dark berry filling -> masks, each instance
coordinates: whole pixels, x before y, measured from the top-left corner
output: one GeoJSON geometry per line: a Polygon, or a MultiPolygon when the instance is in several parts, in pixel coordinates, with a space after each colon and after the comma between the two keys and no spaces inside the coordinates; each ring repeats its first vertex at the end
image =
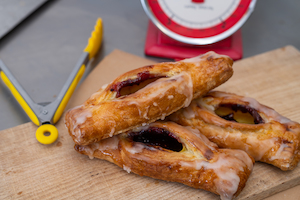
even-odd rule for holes
{"type": "Polygon", "coordinates": [[[162,128],[154,127],[149,127],[148,129],[142,130],[139,132],[130,132],[129,137],[132,141],[136,142],[140,142],[152,147],[159,148],[161,148],[171,150],[176,152],[180,152],[183,148],[183,146],[176,138],[172,133],[162,128]]]}
{"type": "Polygon", "coordinates": [[[234,104],[221,104],[215,111],[216,114],[226,120],[231,121],[242,123],[251,124],[260,124],[264,123],[264,121],[257,111],[257,110],[251,107],[246,105],[234,104]]]}
{"type": "Polygon", "coordinates": [[[117,83],[112,86],[111,85],[110,91],[114,91],[117,92],[116,98],[132,94],[148,85],[149,84],[157,80],[157,79],[166,77],[158,74],[150,74],[149,70],[144,72],[138,73],[136,78],[134,79],[130,79],[120,82],[117,83]]]}

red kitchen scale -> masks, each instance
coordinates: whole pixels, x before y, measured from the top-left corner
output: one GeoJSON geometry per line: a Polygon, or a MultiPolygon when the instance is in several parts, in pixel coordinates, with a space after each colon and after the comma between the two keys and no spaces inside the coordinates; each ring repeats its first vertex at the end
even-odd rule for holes
{"type": "Polygon", "coordinates": [[[246,21],[254,10],[256,0],[141,0],[143,8],[150,19],[149,22],[145,46],[145,55],[175,59],[182,59],[196,56],[212,50],[220,54],[224,54],[229,56],[235,60],[242,59],[243,53],[241,27],[246,21]]]}

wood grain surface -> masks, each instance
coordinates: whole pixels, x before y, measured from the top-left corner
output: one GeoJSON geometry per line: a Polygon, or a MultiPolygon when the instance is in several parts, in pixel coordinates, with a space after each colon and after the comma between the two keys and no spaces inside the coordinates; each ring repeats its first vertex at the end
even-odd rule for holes
{"type": "MultiPolygon", "coordinates": [[[[56,124],[60,134],[58,140],[52,145],[42,145],[35,140],[36,125],[28,123],[9,129],[0,132],[0,199],[220,199],[217,195],[201,190],[194,189],[178,183],[173,183],[140,176],[127,172],[111,163],[96,159],[91,160],[86,156],[77,153],[73,148],[74,144],[65,127],[62,119],[56,124]]],[[[300,52],[290,45],[286,47],[235,62],[234,67],[234,75],[230,80],[217,89],[255,98],[260,102],[273,108],[283,115],[295,121],[300,122],[299,104],[300,100],[300,52]]],[[[73,96],[68,106],[70,108],[80,104],[103,85],[110,82],[117,76],[126,71],[149,64],[154,62],[121,51],[115,50],[100,63],[80,86],[73,96]]],[[[262,199],[279,192],[300,184],[300,165],[294,171],[284,172],[268,164],[256,163],[253,171],[243,191],[237,199],[262,199]]]]}

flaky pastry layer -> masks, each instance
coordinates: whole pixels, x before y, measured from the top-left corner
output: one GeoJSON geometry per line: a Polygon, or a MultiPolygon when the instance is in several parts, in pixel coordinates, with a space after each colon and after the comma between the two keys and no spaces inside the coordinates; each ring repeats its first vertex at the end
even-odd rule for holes
{"type": "Polygon", "coordinates": [[[166,62],[140,68],[130,71],[118,77],[111,83],[104,87],[94,94],[82,105],[68,111],[65,116],[65,123],[71,136],[76,144],[85,145],[98,141],[157,120],[162,119],[181,108],[189,105],[192,99],[199,97],[228,80],[233,74],[232,66],[233,62],[229,57],[220,55],[213,52],[209,52],[205,54],[194,58],[187,59],[177,62],[166,62]],[[144,88],[133,89],[144,84],[144,88]]]}
{"type": "Polygon", "coordinates": [[[300,158],[300,147],[299,143],[300,139],[300,124],[292,121],[282,116],[273,109],[261,104],[254,99],[233,94],[217,91],[211,91],[206,96],[193,100],[189,107],[180,110],[170,116],[169,119],[182,125],[195,127],[210,140],[216,143],[219,147],[236,149],[240,149],[245,151],[251,155],[257,161],[265,162],[273,165],[283,170],[293,170],[297,165],[300,158]],[[232,118],[233,113],[223,117],[216,114],[217,109],[223,106],[251,113],[256,124],[251,124],[239,123],[232,118]]]}
{"type": "Polygon", "coordinates": [[[245,152],[240,150],[224,149],[220,149],[197,130],[189,127],[184,127],[172,122],[156,122],[143,127],[105,139],[99,142],[85,146],[81,145],[75,145],[75,150],[83,154],[101,159],[107,160],[121,167],[128,172],[132,172],[142,176],[147,176],[158,179],[169,181],[182,183],[195,188],[202,189],[212,192],[221,196],[223,200],[235,197],[242,191],[253,168],[254,159],[245,152]],[[161,141],[156,138],[163,138],[161,141]],[[177,145],[181,145],[179,149],[177,145]]]}

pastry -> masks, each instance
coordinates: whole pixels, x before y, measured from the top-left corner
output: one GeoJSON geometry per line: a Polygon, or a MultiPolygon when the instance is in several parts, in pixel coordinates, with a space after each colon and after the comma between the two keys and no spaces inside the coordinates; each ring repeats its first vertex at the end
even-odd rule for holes
{"type": "Polygon", "coordinates": [[[213,52],[209,52],[197,57],[183,60],[178,62],[166,62],[143,67],[128,72],[120,76],[94,94],[82,105],[68,111],[65,116],[65,123],[71,136],[76,144],[85,145],[95,142],[143,125],[162,119],[181,108],[189,105],[192,99],[203,95],[212,89],[223,83],[231,77],[233,73],[232,66],[233,62],[229,57],[220,55],[213,52]]]}
{"type": "Polygon", "coordinates": [[[265,162],[273,165],[283,170],[292,170],[297,166],[300,156],[299,150],[300,132],[300,124],[292,121],[282,116],[273,109],[261,104],[254,99],[233,94],[217,91],[211,91],[206,96],[193,100],[189,107],[178,111],[170,116],[169,120],[174,121],[185,126],[191,126],[197,129],[220,147],[244,150],[249,154],[257,161],[265,162]]]}
{"type": "Polygon", "coordinates": [[[242,191],[253,168],[254,159],[245,152],[240,150],[224,149],[220,149],[197,130],[189,127],[184,127],[172,122],[155,122],[150,124],[103,140],[99,142],[88,145],[75,145],[75,150],[92,158],[94,157],[110,161],[127,171],[140,175],[168,181],[177,182],[199,189],[203,189],[212,192],[221,196],[221,199],[231,199],[236,196],[242,191]]]}

